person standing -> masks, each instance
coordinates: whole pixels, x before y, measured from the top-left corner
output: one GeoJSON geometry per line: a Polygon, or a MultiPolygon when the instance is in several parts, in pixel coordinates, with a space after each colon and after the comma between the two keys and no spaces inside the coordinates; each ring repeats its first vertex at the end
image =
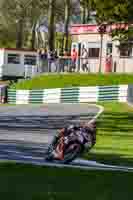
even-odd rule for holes
{"type": "Polygon", "coordinates": [[[110,54],[111,55],[107,54],[105,66],[105,73],[109,73],[112,72],[112,63],[113,63],[112,59],[112,55],[110,54]]]}
{"type": "Polygon", "coordinates": [[[83,46],[81,58],[82,58],[82,69],[83,71],[87,71],[88,72],[89,71],[87,66],[88,62],[88,53],[86,48],[84,47],[83,46]]]}
{"type": "Polygon", "coordinates": [[[70,69],[75,71],[76,67],[76,63],[78,56],[78,54],[75,47],[74,47],[72,51],[71,52],[71,57],[72,65],[72,69],[70,69]]]}
{"type": "Polygon", "coordinates": [[[51,72],[51,68],[52,60],[52,54],[50,50],[48,52],[48,73],[51,72]]]}
{"type": "Polygon", "coordinates": [[[56,66],[55,72],[59,72],[59,59],[57,51],[57,49],[55,49],[54,54],[54,58],[55,62],[54,60],[55,68],[56,66]]]}
{"type": "Polygon", "coordinates": [[[45,48],[42,53],[43,64],[42,68],[42,72],[47,72],[48,71],[47,66],[48,66],[47,59],[48,55],[47,54],[47,49],[45,48]]]}
{"type": "Polygon", "coordinates": [[[39,65],[37,71],[40,72],[41,72],[42,67],[43,63],[42,52],[43,49],[41,48],[39,49],[38,49],[37,53],[38,51],[39,61],[39,65]]]}

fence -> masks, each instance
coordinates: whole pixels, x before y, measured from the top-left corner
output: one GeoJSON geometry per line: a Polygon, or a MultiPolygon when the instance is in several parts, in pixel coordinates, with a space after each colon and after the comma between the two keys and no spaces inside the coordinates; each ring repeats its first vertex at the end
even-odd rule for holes
{"type": "Polygon", "coordinates": [[[53,73],[68,72],[93,73],[97,73],[100,71],[104,73],[105,72],[110,73],[108,72],[127,73],[132,73],[133,71],[133,57],[123,57],[113,56],[110,60],[106,57],[102,57],[100,63],[100,59],[99,57],[95,58],[87,58],[87,59],[79,57],[75,62],[72,62],[72,61],[70,57],[60,57],[57,59],[51,60],[47,60],[40,62],[40,71],[46,73],[44,72],[53,73]],[[101,62],[101,67],[100,65],[101,62]]]}
{"type": "Polygon", "coordinates": [[[8,92],[8,103],[11,104],[35,104],[54,103],[81,103],[90,102],[109,101],[127,102],[128,90],[128,85],[115,85],[113,86],[105,86],[87,87],[83,87],[63,88],[50,89],[38,90],[17,90],[9,89],[8,92]]]}
{"type": "Polygon", "coordinates": [[[127,101],[132,104],[133,104],[133,85],[128,85],[128,96],[127,101]]]}

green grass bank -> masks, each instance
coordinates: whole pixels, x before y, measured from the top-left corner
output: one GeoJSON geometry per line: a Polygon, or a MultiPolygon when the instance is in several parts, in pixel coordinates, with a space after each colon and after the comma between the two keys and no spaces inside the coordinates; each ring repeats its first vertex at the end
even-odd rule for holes
{"type": "Polygon", "coordinates": [[[97,142],[95,148],[92,149],[91,152],[84,156],[88,159],[96,160],[103,163],[121,165],[132,166],[133,168],[133,107],[128,106],[126,103],[119,103],[113,102],[115,103],[106,103],[100,104],[104,106],[105,110],[104,112],[101,116],[97,121],[97,142]]]}
{"type": "Polygon", "coordinates": [[[84,199],[99,200],[119,200],[117,199],[123,200],[128,199],[128,200],[132,199],[133,193],[132,187],[133,173],[112,172],[94,171],[84,171],[76,169],[62,169],[56,168],[38,167],[34,167],[29,165],[1,164],[0,167],[0,193],[1,199],[8,200],[69,200],[80,200],[84,199]]]}
{"type": "Polygon", "coordinates": [[[36,89],[55,88],[75,87],[77,86],[87,86],[106,85],[111,85],[126,84],[133,83],[133,74],[112,74],[114,73],[108,74],[77,74],[79,73],[75,74],[62,74],[54,75],[56,74],[50,75],[42,75],[34,78],[30,80],[22,81],[16,84],[14,84],[10,87],[12,88],[19,89],[36,89]]]}

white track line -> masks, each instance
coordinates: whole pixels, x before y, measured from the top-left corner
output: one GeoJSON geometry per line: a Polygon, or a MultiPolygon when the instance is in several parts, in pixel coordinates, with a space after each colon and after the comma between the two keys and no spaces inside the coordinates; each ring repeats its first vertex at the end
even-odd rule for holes
{"type": "Polygon", "coordinates": [[[133,103],[131,103],[127,101],[126,104],[131,107],[133,108],[133,103]]]}
{"type": "MultiPolygon", "coordinates": [[[[28,164],[42,166],[50,167],[65,168],[72,168],[84,170],[92,170],[107,171],[112,171],[127,172],[133,172],[133,169],[131,168],[118,168],[116,167],[115,169],[115,165],[112,169],[112,167],[96,166],[91,166],[93,165],[87,166],[74,165],[68,164],[69,165],[65,164],[54,163],[43,162],[43,163],[39,161],[27,160],[17,160],[13,159],[13,160],[8,159],[4,159],[4,157],[3,155],[3,159],[0,160],[0,162],[11,163],[15,163],[28,164]]],[[[2,158],[2,156],[0,157],[2,158]]]]}
{"type": "Polygon", "coordinates": [[[95,122],[96,119],[103,113],[104,109],[104,107],[100,105],[94,104],[89,104],[90,107],[91,105],[94,106],[94,105],[99,108],[99,111],[96,116],[92,117],[94,118],[87,123],[89,124],[95,122]]]}

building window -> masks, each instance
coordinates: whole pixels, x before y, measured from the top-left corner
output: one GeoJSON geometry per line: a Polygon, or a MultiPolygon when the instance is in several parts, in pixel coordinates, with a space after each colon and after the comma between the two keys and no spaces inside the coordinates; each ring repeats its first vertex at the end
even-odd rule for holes
{"type": "Polygon", "coordinates": [[[36,56],[29,55],[25,55],[24,58],[24,65],[36,65],[36,56]]]}
{"type": "Polygon", "coordinates": [[[99,54],[100,50],[99,48],[89,48],[88,51],[88,57],[91,58],[99,58],[99,54]]]}
{"type": "Polygon", "coordinates": [[[121,43],[118,47],[120,52],[120,57],[131,57],[132,55],[132,43],[127,42],[123,43],[125,42],[121,43]]]}
{"type": "Polygon", "coordinates": [[[132,48],[121,48],[120,51],[120,57],[131,57],[132,55],[132,48]]]}
{"type": "Polygon", "coordinates": [[[8,64],[20,64],[20,55],[18,54],[8,54],[8,64]]]}
{"type": "Polygon", "coordinates": [[[108,55],[112,54],[112,43],[107,43],[107,49],[106,53],[107,55],[110,54],[108,55]]]}

